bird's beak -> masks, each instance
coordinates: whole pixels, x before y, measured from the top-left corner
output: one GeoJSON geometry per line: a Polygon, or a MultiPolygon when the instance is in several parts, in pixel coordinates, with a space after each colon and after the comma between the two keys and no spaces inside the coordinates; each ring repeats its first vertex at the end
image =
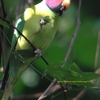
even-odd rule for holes
{"type": "Polygon", "coordinates": [[[72,0],[63,0],[62,5],[67,9],[68,9],[70,5],[70,1],[72,0]]]}

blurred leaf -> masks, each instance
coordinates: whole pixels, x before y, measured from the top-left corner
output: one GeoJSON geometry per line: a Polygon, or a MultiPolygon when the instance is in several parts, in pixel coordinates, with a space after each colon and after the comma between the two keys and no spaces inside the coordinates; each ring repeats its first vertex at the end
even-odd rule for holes
{"type": "Polygon", "coordinates": [[[30,66],[22,75],[22,77],[21,77],[24,84],[29,87],[36,87],[39,83],[39,76],[37,72],[36,74],[36,70],[35,72],[30,66]]]}
{"type": "Polygon", "coordinates": [[[0,21],[0,25],[2,25],[8,28],[9,28],[9,27],[6,22],[5,22],[1,20],[0,21]]]}

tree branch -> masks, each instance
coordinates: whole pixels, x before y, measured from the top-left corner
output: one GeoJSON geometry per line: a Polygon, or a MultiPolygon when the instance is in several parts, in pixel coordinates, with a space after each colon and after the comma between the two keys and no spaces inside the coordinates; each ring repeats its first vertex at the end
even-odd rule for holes
{"type": "Polygon", "coordinates": [[[77,19],[76,28],[73,36],[69,47],[64,60],[65,62],[65,64],[64,63],[61,67],[63,68],[65,65],[70,55],[74,44],[76,38],[81,24],[80,20],[80,16],[81,6],[82,0],[79,0],[79,4],[77,12],[77,19]]]}
{"type": "MultiPolygon", "coordinates": [[[[5,43],[4,39],[5,41],[3,31],[4,30],[4,26],[2,25],[0,25],[0,30],[1,28],[0,33],[0,63],[1,61],[3,65],[2,66],[4,66],[4,61],[5,49],[4,51],[5,47],[5,43]]],[[[6,18],[7,15],[4,8],[4,4],[3,0],[0,0],[0,16],[3,16],[1,17],[6,18]]],[[[1,64],[0,66],[1,67],[1,64]]]]}
{"type": "Polygon", "coordinates": [[[99,64],[97,63],[99,63],[100,53],[100,29],[98,33],[98,38],[96,51],[95,58],[94,67],[95,69],[99,68],[99,64]]]}

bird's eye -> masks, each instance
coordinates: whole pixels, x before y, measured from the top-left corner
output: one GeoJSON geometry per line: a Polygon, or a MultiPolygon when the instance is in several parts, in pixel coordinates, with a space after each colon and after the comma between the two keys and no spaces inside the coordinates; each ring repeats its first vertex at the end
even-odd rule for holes
{"type": "Polygon", "coordinates": [[[62,4],[61,3],[60,11],[64,12],[66,9],[66,7],[62,4]]]}

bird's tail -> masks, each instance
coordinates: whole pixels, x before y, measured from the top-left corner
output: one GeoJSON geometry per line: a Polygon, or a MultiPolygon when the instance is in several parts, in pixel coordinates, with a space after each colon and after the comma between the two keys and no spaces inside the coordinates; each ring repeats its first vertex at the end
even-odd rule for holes
{"type": "Polygon", "coordinates": [[[5,89],[3,96],[1,100],[8,100],[9,97],[11,92],[12,92],[12,90],[14,86],[13,84],[9,83],[5,89]]]}

